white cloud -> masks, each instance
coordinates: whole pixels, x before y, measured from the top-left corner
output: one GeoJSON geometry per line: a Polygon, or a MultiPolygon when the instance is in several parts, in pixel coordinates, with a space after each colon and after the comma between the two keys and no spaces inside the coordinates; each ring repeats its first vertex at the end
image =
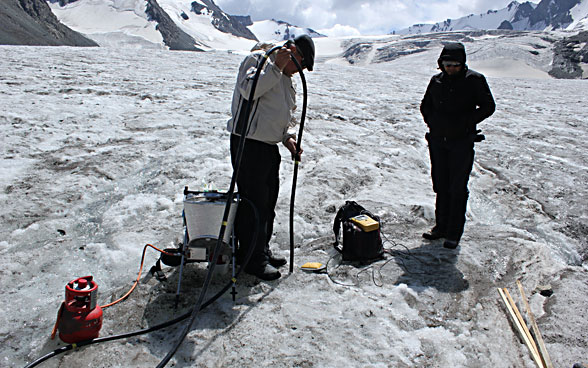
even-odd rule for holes
{"type": "MultiPolygon", "coordinates": [[[[309,28],[338,32],[357,30],[362,34],[383,34],[399,29],[405,28],[416,23],[432,23],[451,18],[457,18],[470,14],[484,13],[492,9],[500,9],[507,6],[512,0],[377,0],[276,0],[272,1],[262,0],[214,0],[220,7],[229,14],[242,15],[251,15],[254,21],[269,19],[283,20],[295,25],[309,28]]],[[[531,0],[536,3],[540,0],[531,0]]]]}
{"type": "Polygon", "coordinates": [[[330,28],[326,29],[318,29],[317,32],[330,37],[334,37],[355,36],[360,36],[361,34],[359,30],[353,27],[345,25],[336,24],[336,25],[330,28]]]}

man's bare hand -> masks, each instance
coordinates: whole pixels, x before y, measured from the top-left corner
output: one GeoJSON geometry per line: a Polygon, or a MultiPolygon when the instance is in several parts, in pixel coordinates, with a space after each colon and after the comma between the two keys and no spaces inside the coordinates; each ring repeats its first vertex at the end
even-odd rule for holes
{"type": "Polygon", "coordinates": [[[276,56],[274,64],[278,67],[282,72],[286,66],[291,59],[291,55],[292,51],[286,47],[282,47],[277,53],[276,56]]]}
{"type": "Polygon", "coordinates": [[[300,150],[297,155],[296,148],[296,142],[293,138],[289,138],[284,144],[286,148],[290,151],[293,160],[296,159],[299,161],[301,160],[301,155],[303,152],[302,147],[300,150]]]}

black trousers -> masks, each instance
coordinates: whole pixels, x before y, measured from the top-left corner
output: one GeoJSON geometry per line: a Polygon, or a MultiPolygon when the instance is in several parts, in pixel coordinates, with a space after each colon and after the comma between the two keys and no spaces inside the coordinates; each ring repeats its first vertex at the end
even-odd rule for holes
{"type": "MultiPolygon", "coordinates": [[[[238,257],[245,257],[250,247],[254,247],[253,254],[246,268],[253,269],[264,266],[268,262],[269,242],[273,233],[273,224],[275,216],[275,211],[279,190],[279,170],[281,159],[278,146],[274,144],[267,144],[256,140],[246,139],[242,156],[237,183],[239,195],[252,202],[257,210],[259,218],[259,225],[257,229],[257,241],[252,245],[252,239],[255,223],[253,211],[247,202],[240,203],[236,216],[235,227],[235,233],[239,244],[238,257]]],[[[235,169],[236,159],[240,137],[232,134],[230,143],[233,168],[235,169]]]]}
{"type": "Polygon", "coordinates": [[[447,239],[459,241],[463,233],[466,219],[467,200],[469,195],[468,182],[473,165],[474,157],[474,144],[471,139],[446,140],[442,138],[427,136],[431,161],[433,189],[436,194],[436,206],[435,210],[436,222],[436,229],[446,234],[447,239]]]}

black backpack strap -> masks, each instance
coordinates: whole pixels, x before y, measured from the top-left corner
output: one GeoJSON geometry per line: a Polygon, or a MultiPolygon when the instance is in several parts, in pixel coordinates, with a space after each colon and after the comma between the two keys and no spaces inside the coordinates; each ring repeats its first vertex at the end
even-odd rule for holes
{"type": "Polygon", "coordinates": [[[358,208],[364,209],[354,201],[346,201],[344,205],[340,207],[334,220],[333,229],[335,236],[334,248],[340,252],[341,252],[343,247],[339,246],[340,238],[341,223],[349,217],[350,212],[359,212],[358,208]]]}
{"type": "Polygon", "coordinates": [[[333,245],[336,250],[340,252],[341,252],[341,250],[339,246],[339,237],[342,219],[344,210],[348,202],[346,202],[346,205],[341,207],[338,211],[334,221],[333,228],[333,229],[335,236],[335,241],[333,245]]]}

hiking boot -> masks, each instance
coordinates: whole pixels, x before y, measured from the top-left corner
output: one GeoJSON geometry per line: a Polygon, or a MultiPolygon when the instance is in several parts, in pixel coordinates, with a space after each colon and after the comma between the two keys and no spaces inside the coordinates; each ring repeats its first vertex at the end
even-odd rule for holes
{"type": "Polygon", "coordinates": [[[422,234],[422,236],[424,239],[431,240],[435,240],[446,237],[445,236],[445,233],[435,228],[433,228],[433,229],[429,231],[422,234]]]}
{"type": "Polygon", "coordinates": [[[268,257],[269,264],[275,268],[278,268],[283,266],[287,264],[287,261],[285,257],[273,255],[274,254],[270,254],[268,257]]]}
{"type": "Polygon", "coordinates": [[[443,244],[443,247],[449,249],[454,249],[458,247],[459,241],[453,240],[448,240],[450,239],[446,240],[445,240],[443,244]]]}
{"type": "Polygon", "coordinates": [[[287,264],[287,262],[286,258],[278,255],[273,254],[273,252],[269,249],[267,249],[266,253],[268,261],[273,267],[278,268],[287,264]]]}
{"type": "Polygon", "coordinates": [[[268,263],[258,267],[251,268],[251,267],[246,268],[245,271],[246,273],[257,277],[262,280],[269,281],[278,279],[281,277],[281,273],[274,267],[268,263]]]}

